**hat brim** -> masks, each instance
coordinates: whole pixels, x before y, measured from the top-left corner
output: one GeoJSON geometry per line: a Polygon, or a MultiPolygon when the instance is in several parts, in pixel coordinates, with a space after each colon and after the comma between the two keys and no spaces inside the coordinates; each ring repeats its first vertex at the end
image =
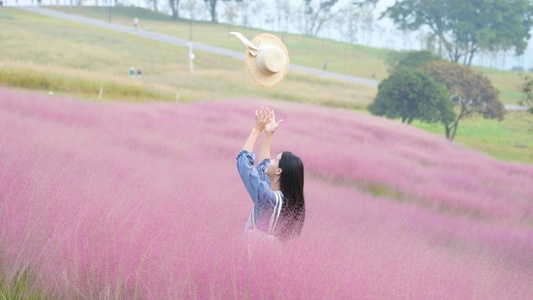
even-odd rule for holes
{"type": "Polygon", "coordinates": [[[288,72],[290,62],[288,53],[287,49],[280,39],[273,35],[267,34],[260,34],[253,39],[252,43],[258,46],[263,47],[269,45],[277,47],[281,49],[285,52],[286,57],[285,68],[281,71],[276,73],[270,74],[266,74],[262,72],[259,68],[256,63],[256,56],[253,56],[248,50],[246,53],[246,66],[253,80],[258,84],[264,87],[267,87],[275,85],[283,80],[288,72]]]}

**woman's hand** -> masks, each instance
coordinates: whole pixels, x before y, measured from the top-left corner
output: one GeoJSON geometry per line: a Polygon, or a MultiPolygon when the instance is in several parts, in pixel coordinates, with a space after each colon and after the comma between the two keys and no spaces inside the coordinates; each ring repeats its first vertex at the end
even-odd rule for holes
{"type": "Polygon", "coordinates": [[[284,120],[282,119],[277,122],[276,122],[274,110],[270,109],[267,108],[269,113],[269,121],[266,125],[265,128],[265,132],[271,134],[275,132],[284,120]]]}
{"type": "Polygon", "coordinates": [[[254,129],[258,130],[260,132],[266,129],[267,124],[269,124],[271,116],[271,110],[267,107],[262,107],[262,105],[260,109],[255,111],[255,116],[254,129]]]}

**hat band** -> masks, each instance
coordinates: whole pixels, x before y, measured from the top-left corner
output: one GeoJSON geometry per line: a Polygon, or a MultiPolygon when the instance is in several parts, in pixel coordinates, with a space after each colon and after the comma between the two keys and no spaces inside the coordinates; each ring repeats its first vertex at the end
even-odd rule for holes
{"type": "Polygon", "coordinates": [[[232,34],[236,36],[243,44],[249,48],[249,53],[253,56],[257,56],[258,51],[260,50],[259,47],[258,47],[250,41],[244,36],[241,33],[237,32],[229,32],[229,34],[232,34]]]}

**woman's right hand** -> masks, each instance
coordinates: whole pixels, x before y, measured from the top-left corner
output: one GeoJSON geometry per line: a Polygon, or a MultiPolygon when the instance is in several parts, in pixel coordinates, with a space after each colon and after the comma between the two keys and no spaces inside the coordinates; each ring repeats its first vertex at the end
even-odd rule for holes
{"type": "Polygon", "coordinates": [[[284,120],[282,119],[276,122],[274,110],[272,109],[270,109],[266,108],[269,110],[269,114],[270,116],[268,124],[266,124],[265,128],[265,132],[268,133],[272,134],[273,133],[277,130],[280,125],[284,120]]]}

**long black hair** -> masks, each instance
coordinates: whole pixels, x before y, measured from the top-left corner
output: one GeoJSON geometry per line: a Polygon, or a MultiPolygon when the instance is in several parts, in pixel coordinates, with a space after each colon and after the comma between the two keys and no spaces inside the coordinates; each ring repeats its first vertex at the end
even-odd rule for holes
{"type": "Polygon", "coordinates": [[[282,169],[280,177],[280,189],[284,196],[283,206],[281,212],[281,220],[279,236],[283,241],[299,235],[303,226],[305,215],[305,202],[303,189],[304,187],[304,167],[301,159],[289,151],[282,152],[282,155],[278,167],[282,169]]]}

